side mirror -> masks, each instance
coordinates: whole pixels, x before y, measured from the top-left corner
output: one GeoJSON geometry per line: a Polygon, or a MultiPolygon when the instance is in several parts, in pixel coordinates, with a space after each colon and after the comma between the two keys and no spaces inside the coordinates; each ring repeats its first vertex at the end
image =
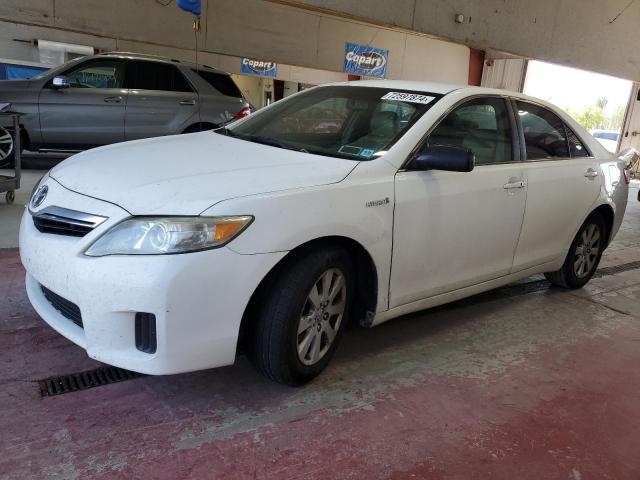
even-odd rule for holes
{"type": "Polygon", "coordinates": [[[426,146],[418,152],[409,167],[413,170],[436,170],[460,172],[469,172],[473,170],[475,165],[475,156],[471,150],[453,146],[438,145],[426,146]]]}
{"type": "Polygon", "coordinates": [[[69,79],[65,76],[57,76],[52,79],[52,87],[55,89],[69,88],[70,84],[69,79]]]}

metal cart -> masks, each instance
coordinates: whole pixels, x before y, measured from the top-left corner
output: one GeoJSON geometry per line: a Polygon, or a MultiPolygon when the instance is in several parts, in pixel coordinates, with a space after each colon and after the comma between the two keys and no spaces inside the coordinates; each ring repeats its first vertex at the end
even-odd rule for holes
{"type": "Polygon", "coordinates": [[[0,175],[0,194],[5,192],[5,199],[7,204],[12,204],[15,199],[15,190],[20,189],[21,173],[21,138],[19,124],[19,119],[22,113],[11,111],[0,111],[0,126],[7,127],[10,122],[12,126],[14,162],[14,176],[0,175]]]}

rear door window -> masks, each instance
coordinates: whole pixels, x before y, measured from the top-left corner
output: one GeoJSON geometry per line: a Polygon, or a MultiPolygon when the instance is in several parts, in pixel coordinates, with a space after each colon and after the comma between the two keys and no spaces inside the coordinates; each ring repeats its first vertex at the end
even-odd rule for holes
{"type": "Polygon", "coordinates": [[[508,162],[513,161],[512,134],[511,122],[505,100],[498,98],[478,98],[465,103],[446,116],[431,133],[428,140],[429,145],[449,145],[471,150],[475,156],[477,165],[508,162]]]}
{"type": "Polygon", "coordinates": [[[564,124],[558,116],[546,108],[526,102],[520,101],[516,101],[519,116],[523,129],[526,147],[527,160],[541,160],[548,159],[569,158],[569,144],[564,124]]]}
{"type": "Polygon", "coordinates": [[[176,92],[193,92],[193,89],[184,76],[174,65],[156,62],[138,61],[130,61],[127,65],[126,83],[125,87],[130,89],[139,90],[171,91],[176,92]]]}
{"type": "Polygon", "coordinates": [[[239,98],[243,98],[241,92],[229,75],[209,71],[201,70],[200,71],[192,70],[223,95],[239,98]]]}

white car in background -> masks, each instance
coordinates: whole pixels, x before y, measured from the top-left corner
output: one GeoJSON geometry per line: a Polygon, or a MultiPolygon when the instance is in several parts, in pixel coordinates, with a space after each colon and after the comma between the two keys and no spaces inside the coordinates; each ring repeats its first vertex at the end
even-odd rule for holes
{"type": "Polygon", "coordinates": [[[592,136],[606,148],[609,152],[613,153],[617,153],[620,136],[620,132],[615,131],[597,130],[591,131],[592,136]]]}
{"type": "Polygon", "coordinates": [[[537,273],[545,273],[553,285],[578,289],[590,280],[605,249],[620,227],[626,205],[629,180],[620,160],[615,159],[576,122],[549,104],[515,93],[471,87],[396,81],[364,81],[318,87],[296,94],[226,128],[203,133],[144,140],[100,148],[73,156],[52,170],[37,186],[21,224],[20,253],[27,272],[26,286],[31,303],[46,322],[102,362],[149,374],[170,374],[233,364],[239,346],[265,376],[295,386],[310,380],[326,367],[349,320],[367,326],[482,292],[537,273]],[[335,129],[316,128],[328,115],[341,120],[335,129]]]}

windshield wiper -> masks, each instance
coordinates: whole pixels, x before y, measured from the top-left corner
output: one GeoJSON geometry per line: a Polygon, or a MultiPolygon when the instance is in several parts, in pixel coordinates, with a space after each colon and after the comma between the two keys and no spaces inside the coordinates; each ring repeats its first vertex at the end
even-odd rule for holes
{"type": "Polygon", "coordinates": [[[252,142],[276,147],[305,153],[309,153],[306,149],[293,146],[285,142],[269,137],[257,135],[243,134],[237,134],[227,127],[222,127],[214,131],[220,134],[252,142]]]}
{"type": "Polygon", "coordinates": [[[303,149],[304,148],[295,147],[287,143],[280,140],[269,137],[257,135],[252,135],[247,134],[243,135],[233,135],[237,138],[257,143],[276,147],[295,151],[307,153],[307,150],[303,149]]]}
{"type": "Polygon", "coordinates": [[[227,127],[225,127],[227,126],[221,127],[214,130],[216,133],[232,137],[237,137],[237,134],[236,134],[231,130],[227,127]]]}

